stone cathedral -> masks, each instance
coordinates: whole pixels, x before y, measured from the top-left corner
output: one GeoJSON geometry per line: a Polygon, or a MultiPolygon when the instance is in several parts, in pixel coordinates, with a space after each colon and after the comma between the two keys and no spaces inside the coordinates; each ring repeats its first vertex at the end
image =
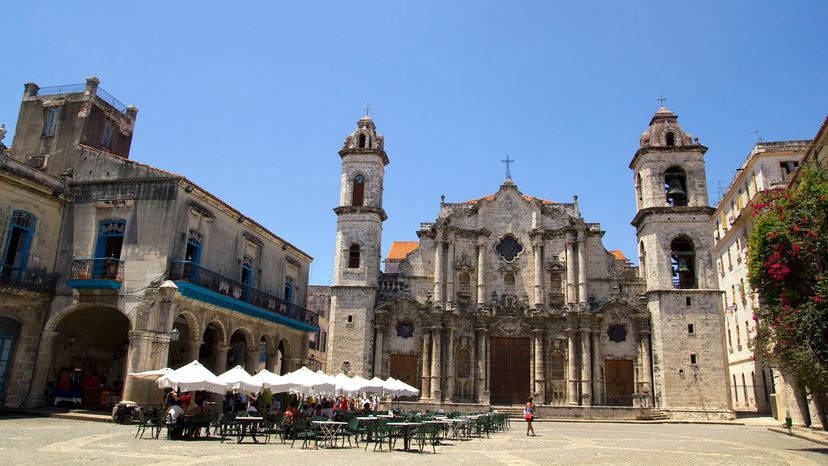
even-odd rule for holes
{"type": "Polygon", "coordinates": [[[417,242],[395,242],[381,271],[381,231],[386,215],[382,203],[384,169],[389,163],[383,140],[370,116],[362,117],[340,151],[342,170],[337,224],[335,270],[331,295],[329,369],[354,375],[398,378],[422,390],[418,402],[427,406],[468,404],[490,406],[521,404],[531,395],[542,409],[560,416],[624,417],[731,418],[722,337],[721,298],[711,264],[712,241],[707,228],[709,213],[704,162],[705,147],[680,128],[675,114],[663,107],[653,116],[631,163],[637,212],[632,222],[638,234],[640,267],[633,266],[620,251],[609,251],[603,246],[601,225],[582,218],[577,201],[562,203],[523,194],[509,176],[492,195],[457,203],[441,200],[436,221],[420,224],[417,242]]]}

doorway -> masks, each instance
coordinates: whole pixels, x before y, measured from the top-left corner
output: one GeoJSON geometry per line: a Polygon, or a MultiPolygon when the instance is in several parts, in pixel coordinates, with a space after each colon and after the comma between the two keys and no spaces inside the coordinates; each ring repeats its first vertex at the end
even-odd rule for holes
{"type": "Polygon", "coordinates": [[[491,404],[507,405],[525,403],[531,392],[529,384],[530,372],[530,343],[528,337],[511,338],[507,337],[490,337],[490,396],[491,404]]]}
{"type": "Polygon", "coordinates": [[[632,359],[616,360],[607,359],[605,362],[606,384],[606,400],[608,406],[633,406],[634,383],[633,378],[634,372],[632,359]]]}

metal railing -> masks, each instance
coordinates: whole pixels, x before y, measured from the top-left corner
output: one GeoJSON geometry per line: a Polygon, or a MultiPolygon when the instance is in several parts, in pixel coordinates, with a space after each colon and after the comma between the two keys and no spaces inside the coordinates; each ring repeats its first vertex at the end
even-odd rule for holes
{"type": "Polygon", "coordinates": [[[696,289],[695,277],[688,275],[680,275],[678,276],[673,276],[672,281],[674,289],[696,289]]]}
{"type": "Polygon", "coordinates": [[[56,275],[39,272],[2,265],[0,265],[0,285],[5,285],[28,290],[40,292],[53,292],[55,287],[56,279],[56,275]]]}
{"type": "Polygon", "coordinates": [[[44,87],[38,89],[37,95],[41,96],[48,95],[62,94],[75,93],[83,93],[86,89],[86,83],[80,83],[78,84],[72,84],[53,86],[44,87]]]}
{"type": "Polygon", "coordinates": [[[295,304],[227,277],[221,274],[199,266],[189,261],[173,261],[170,268],[169,276],[170,280],[187,282],[250,304],[266,311],[282,315],[291,319],[318,327],[319,323],[318,314],[295,304]]]}
{"type": "Polygon", "coordinates": [[[73,260],[70,278],[74,280],[108,280],[123,281],[123,267],[124,261],[114,258],[77,258],[73,260]]]}
{"type": "Polygon", "coordinates": [[[100,99],[109,104],[121,113],[126,114],[127,106],[118,100],[113,96],[100,87],[98,87],[96,93],[96,94],[100,99]]]}

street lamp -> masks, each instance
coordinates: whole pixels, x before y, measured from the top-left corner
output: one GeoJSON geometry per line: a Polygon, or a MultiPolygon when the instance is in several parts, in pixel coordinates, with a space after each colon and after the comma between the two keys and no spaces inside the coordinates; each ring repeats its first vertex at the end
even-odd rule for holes
{"type": "Polygon", "coordinates": [[[174,327],[170,333],[170,339],[172,342],[176,342],[179,340],[180,336],[180,330],[176,327],[174,327]]]}

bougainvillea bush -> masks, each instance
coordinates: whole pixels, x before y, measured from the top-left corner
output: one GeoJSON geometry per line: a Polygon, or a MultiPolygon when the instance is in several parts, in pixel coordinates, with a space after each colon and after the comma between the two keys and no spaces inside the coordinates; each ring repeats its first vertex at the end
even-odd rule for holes
{"type": "Polygon", "coordinates": [[[755,225],[749,244],[750,284],[764,301],[764,305],[754,310],[754,318],[757,322],[756,353],[766,364],[780,368],[794,375],[815,399],[820,411],[824,412],[826,390],[828,386],[828,291],[828,180],[824,171],[817,168],[802,167],[804,177],[796,190],[776,190],[767,192],[757,197],[753,204],[755,225]]]}

